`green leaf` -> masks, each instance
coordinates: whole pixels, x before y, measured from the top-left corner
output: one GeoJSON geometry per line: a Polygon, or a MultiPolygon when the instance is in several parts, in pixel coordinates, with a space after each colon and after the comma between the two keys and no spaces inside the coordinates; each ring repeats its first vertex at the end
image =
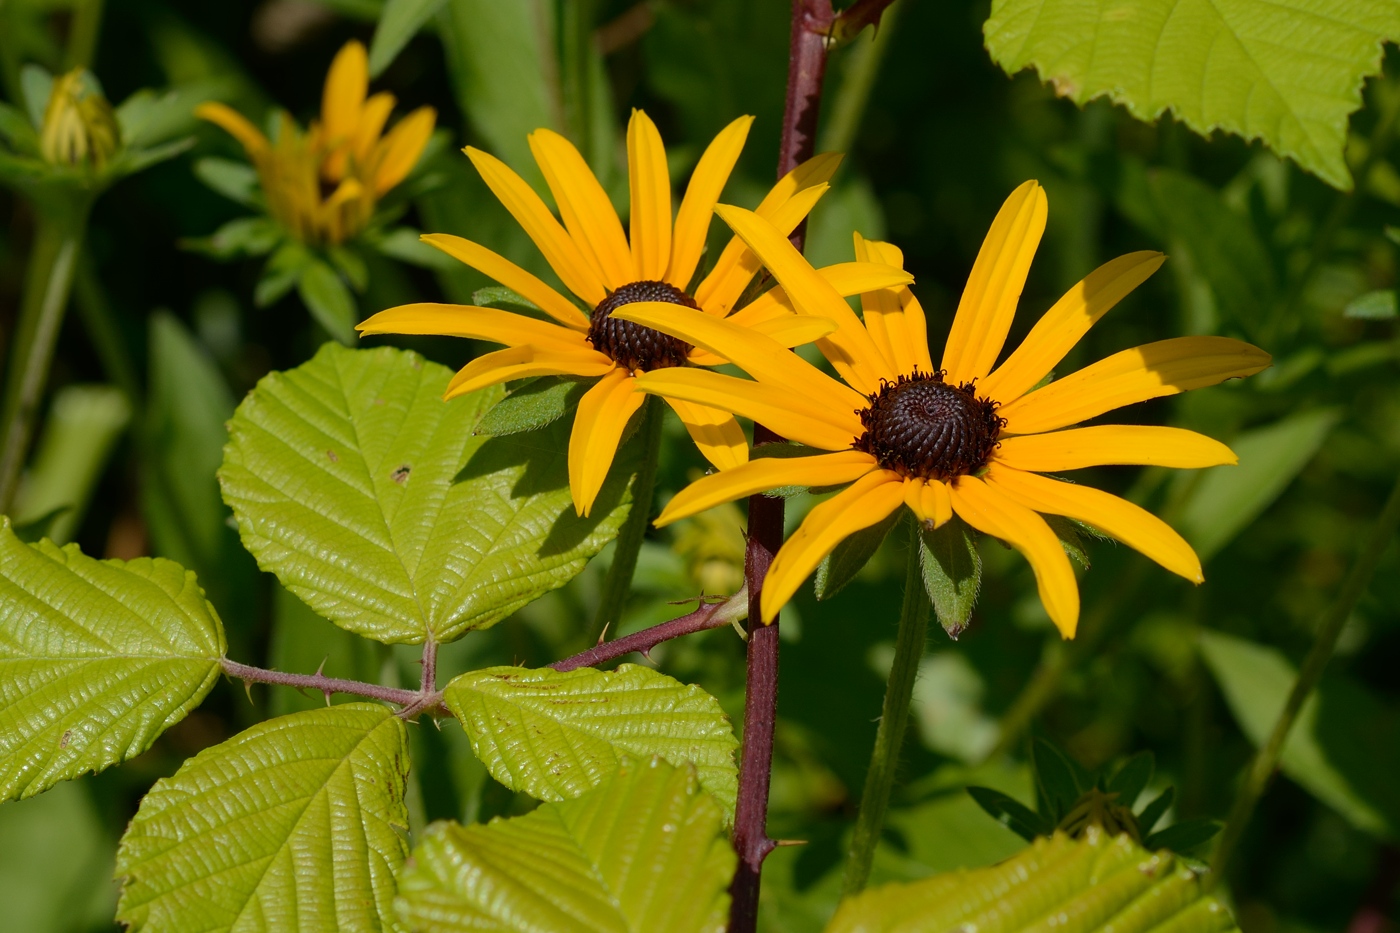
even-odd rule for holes
{"type": "Polygon", "coordinates": [[[1044,514],[1043,518],[1059,540],[1064,551],[1072,560],[1084,569],[1090,569],[1091,562],[1080,532],[1082,525],[1062,516],[1044,514]]]}
{"type": "Polygon", "coordinates": [[[1230,444],[1240,459],[1237,466],[1217,467],[1201,476],[1182,510],[1177,526],[1204,562],[1214,556],[1247,527],[1275,500],[1311,460],[1339,418],[1336,409],[1319,409],[1293,415],[1267,427],[1253,430],[1241,435],[1230,444]]]}
{"type": "Polygon", "coordinates": [[[354,343],[355,335],[354,327],[359,317],[353,296],[338,272],[325,262],[313,259],[302,273],[297,283],[299,295],[315,320],[334,338],[347,345],[354,343]]]}
{"type": "Polygon", "coordinates": [[[373,241],[374,247],[384,255],[413,265],[436,270],[451,270],[461,267],[456,260],[437,249],[423,242],[419,231],[406,227],[397,227],[373,241]]]}
{"type": "Polygon", "coordinates": [[[1207,818],[1199,818],[1176,823],[1160,831],[1148,835],[1144,840],[1144,846],[1149,849],[1167,849],[1180,853],[1187,853],[1215,837],[1225,825],[1221,821],[1207,818]]]}
{"type": "Polygon", "coordinates": [[[216,681],[225,647],[222,627],[189,571],[167,560],[100,561],[84,556],[73,544],[61,549],[49,542],[27,546],[11,532],[8,518],[0,517],[0,801],[33,796],[62,781],[124,761],[144,752],[164,730],[178,722],[201,701],[216,681]]]}
{"type": "Polygon", "coordinates": [[[263,200],[257,171],[246,163],[214,157],[205,157],[196,161],[193,168],[195,175],[207,186],[216,192],[238,203],[251,208],[260,208],[263,200]]]}
{"type": "Polygon", "coordinates": [[[588,381],[564,377],[539,377],[519,385],[486,412],[476,427],[477,435],[506,436],[540,429],[549,425],[575,410],[582,396],[592,383],[588,381]]]}
{"type": "Polygon", "coordinates": [[[442,7],[444,0],[386,0],[378,21],[369,51],[369,69],[371,77],[379,76],[393,61],[410,40],[442,7]]]}
{"type": "Polygon", "coordinates": [[[472,672],[456,677],[443,692],[445,701],[467,731],[477,756],[500,783],[545,801],[574,798],[609,779],[624,755],[645,759],[658,756],[674,765],[693,764],[702,787],[732,813],[738,780],[733,754],[738,742],[716,699],[697,686],[683,684],[664,674],[638,665],[624,664],[612,672],[583,668],[569,672],[501,666],[472,672]]]}
{"type": "Polygon", "coordinates": [[[268,254],[279,245],[285,235],[280,226],[272,219],[262,216],[236,218],[224,224],[209,237],[181,240],[181,246],[222,261],[244,257],[254,257],[268,254]]]}
{"type": "Polygon", "coordinates": [[[1118,803],[1125,807],[1132,808],[1151,780],[1155,769],[1155,759],[1152,752],[1145,750],[1130,757],[1117,771],[1106,787],[1107,793],[1118,793],[1118,803]]]}
{"type": "MultiPolygon", "coordinates": [[[[1355,682],[1333,675],[1324,677],[1317,691],[1303,704],[1280,757],[1282,772],[1360,829],[1389,839],[1400,833],[1400,789],[1393,777],[1400,772],[1400,709],[1381,700],[1355,682]]],[[[1295,667],[1277,650],[1216,632],[1204,632],[1202,638],[1202,653],[1242,731],[1257,748],[1266,742],[1296,678],[1295,667]]]]}
{"type": "Polygon", "coordinates": [[[193,110],[200,104],[207,101],[227,98],[232,90],[226,82],[205,80],[185,83],[164,92],[142,89],[128,97],[114,112],[122,130],[123,143],[129,148],[144,149],[164,144],[194,131],[197,123],[193,110]]]}
{"type": "Polygon", "coordinates": [[[300,242],[286,237],[280,246],[273,254],[264,268],[254,291],[254,302],[257,307],[266,307],[282,298],[296,286],[305,272],[315,260],[309,250],[300,242]]]}
{"type": "Polygon", "coordinates": [[[1032,810],[1008,795],[990,788],[969,785],[967,792],[986,812],[999,822],[1028,841],[1038,836],[1048,836],[1054,831],[1054,824],[1046,817],[1032,810]]]}
{"type": "Polygon", "coordinates": [[[921,566],[925,589],[941,625],[951,637],[956,638],[967,627],[980,590],[982,563],[970,528],[959,518],[955,516],[937,529],[920,528],[921,566]]]}
{"type": "Polygon", "coordinates": [[[1081,779],[1076,765],[1067,758],[1064,753],[1046,740],[1037,738],[1032,746],[1032,763],[1038,794],[1049,806],[1048,816],[1057,824],[1071,809],[1088,788],[1086,782],[1081,779]]]}
{"type": "Polygon", "coordinates": [[[159,780],[143,800],[120,845],[116,874],[124,879],[116,918],[135,933],[222,929],[322,931],[392,929],[394,874],[407,855],[405,792],[408,757],[406,726],[385,707],[357,702],[265,721],[187,761],[173,777],[159,780]]]}
{"type": "Polygon", "coordinates": [[[1170,808],[1174,801],[1175,791],[1174,786],[1169,786],[1159,795],[1144,807],[1137,815],[1139,822],[1140,830],[1144,833],[1150,833],[1170,808]]]}
{"type": "Polygon", "coordinates": [[[836,547],[818,566],[814,582],[815,595],[818,600],[824,600],[833,596],[848,584],[869,562],[903,513],[903,509],[896,509],[887,518],[873,526],[860,530],[844,539],[836,547]]]}
{"type": "Polygon", "coordinates": [[[625,494],[637,455],[625,446],[588,519],[575,515],[567,486],[566,448],[569,425],[563,422],[526,441],[472,436],[482,412],[501,396],[495,388],[442,402],[451,372],[412,353],[386,348],[356,352],[328,343],[307,365],[265,377],[234,414],[221,480],[247,548],[290,589],[324,617],[349,630],[385,642],[449,641],[472,629],[490,626],[545,592],[565,584],[616,534],[631,505],[625,494]]]}
{"type": "Polygon", "coordinates": [[[454,933],[471,930],[547,930],[553,933],[697,933],[723,930],[730,902],[727,890],[737,859],[723,835],[720,807],[697,788],[693,772],[655,761],[626,763],[600,787],[577,799],[543,805],[527,815],[484,825],[434,824],[399,878],[399,915],[411,930],[421,933],[454,933]]]}
{"type": "Polygon", "coordinates": [[[1383,320],[1392,319],[1397,316],[1397,297],[1394,289],[1385,289],[1365,293],[1354,299],[1345,307],[1343,314],[1345,318],[1368,320],[1383,320]]]}
{"type": "Polygon", "coordinates": [[[0,102],[0,137],[18,154],[37,158],[41,157],[40,143],[38,134],[25,113],[16,107],[0,102]]]}
{"type": "Polygon", "coordinates": [[[1144,933],[1169,930],[1173,933],[1217,933],[1238,930],[1225,907],[1204,892],[1199,875],[1169,852],[1150,853],[1132,842],[1126,834],[1112,837],[1095,829],[1076,841],[1061,833],[1038,839],[1014,857],[993,867],[944,873],[915,883],[882,885],[844,901],[825,933],[891,933],[918,930],[994,930],[1000,933],[1053,929],[1060,933],[1144,933]]]}
{"type": "Polygon", "coordinates": [[[1167,109],[1203,136],[1218,128],[1263,142],[1339,189],[1349,190],[1353,184],[1344,157],[1348,118],[1360,105],[1363,80],[1381,72],[1382,43],[1400,37],[1400,10],[1390,4],[1337,3],[1332,0],[1139,0],[1126,7],[1114,0],[996,0],[983,31],[989,53],[1010,74],[1031,66],[1062,95],[1080,104],[1105,95],[1142,120],[1154,121],[1167,109]]]}
{"type": "Polygon", "coordinates": [[[518,308],[541,313],[539,306],[513,290],[500,285],[493,285],[476,289],[472,295],[472,304],[479,306],[518,308]]]}
{"type": "Polygon", "coordinates": [[[52,93],[53,76],[42,67],[33,63],[24,65],[21,71],[21,82],[24,99],[30,120],[37,132],[42,132],[45,112],[52,93]]]}

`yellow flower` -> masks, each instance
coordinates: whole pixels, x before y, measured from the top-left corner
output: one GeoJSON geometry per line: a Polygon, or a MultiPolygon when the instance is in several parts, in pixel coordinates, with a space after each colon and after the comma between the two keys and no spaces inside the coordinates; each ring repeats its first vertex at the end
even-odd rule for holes
{"type": "MultiPolygon", "coordinates": [[[[863,295],[863,323],[772,225],[746,211],[721,205],[718,212],[778,279],[797,313],[830,317],[839,327],[817,345],[844,381],[835,380],[767,338],[694,313],[657,314],[655,306],[637,305],[618,314],[723,356],[754,377],[751,381],[700,369],[649,372],[637,381],[641,390],[746,416],[824,454],[757,460],[698,480],[673,498],[656,522],[661,526],[727,501],[781,487],[851,485],[813,509],[772,562],[760,599],[767,623],[839,541],[905,507],[933,528],[958,515],[967,523],[1018,548],[1034,569],[1041,600],[1064,636],[1073,637],[1080,609],[1076,579],[1061,544],[1039,512],[1085,521],[1195,583],[1203,580],[1198,556],[1176,532],[1149,512],[1103,491],[1038,475],[1106,464],[1136,464],[1198,469],[1237,461],[1227,446],[1189,430],[1148,426],[1069,427],[1129,404],[1256,373],[1269,365],[1270,356],[1249,344],[1222,337],[1177,337],[1123,351],[1038,388],[1042,381],[1101,316],[1159,267],[1166,257],[1154,252],[1135,252],[1107,263],[1074,287],[1041,318],[1018,348],[996,368],[1047,215],[1043,190],[1033,180],[1016,189],[998,213],[968,279],[939,368],[932,366],[923,311],[906,286],[863,295]]],[[[856,255],[902,265],[897,248],[856,236],[856,255]]]]}
{"type": "Polygon", "coordinates": [[[95,82],[83,68],[77,68],[55,79],[45,111],[42,128],[41,151],[45,160],[54,165],[78,165],[90,160],[95,167],[101,168],[121,145],[121,133],[111,106],[95,86],[95,82]]]}
{"type": "Polygon", "coordinates": [[[383,91],[368,97],[368,67],[365,47],[352,40],[337,54],[328,73],[323,93],[321,119],[303,132],[286,112],[280,114],[276,140],[271,141],[240,113],[216,101],[200,105],[195,114],[225,129],[241,143],[257,170],[269,213],[296,238],[310,245],[337,245],[362,232],[371,220],[378,199],[401,182],[415,166],[435,126],[435,110],[422,106],[398,122],[387,134],[382,132],[396,101],[393,95],[383,91]]]}
{"type": "MultiPolygon", "coordinates": [[[[560,134],[542,128],[529,135],[530,147],[563,218],[561,224],[536,192],[500,160],[469,146],[465,151],[489,187],[530,236],[566,288],[593,310],[587,316],[568,298],[527,271],[479,244],[452,235],[430,234],[422,239],[526,298],[557,323],[490,308],[420,302],[385,310],[357,326],[363,334],[432,334],[476,338],[508,346],[469,362],[448,385],[447,399],[501,382],[543,375],[568,375],[598,379],[580,400],[569,444],[568,465],[572,498],[578,514],[587,515],[609,471],[628,420],[645,402],[634,377],[643,372],[692,365],[718,365],[724,358],[614,316],[618,308],[637,302],[695,313],[757,332],[783,349],[801,344],[836,329],[833,321],[791,314],[772,293],[736,311],[734,306],[760,266],[758,257],[735,236],[691,295],[686,291],[701,258],[714,207],[742,150],[752,118],[740,117],[719,133],[700,158],[672,222],[671,187],[662,139],[650,118],[634,110],[627,133],[631,212],[629,237],[603,189],[577,149],[560,134]]],[[[755,212],[784,236],[798,225],[823,194],[840,158],[819,154],[778,181],[755,212]]],[[[667,399],[704,455],[719,468],[738,466],[747,461],[747,439],[731,413],[680,399],[667,399]]],[[[912,280],[903,270],[866,263],[841,263],[815,273],[836,294],[851,295],[912,280]]]]}

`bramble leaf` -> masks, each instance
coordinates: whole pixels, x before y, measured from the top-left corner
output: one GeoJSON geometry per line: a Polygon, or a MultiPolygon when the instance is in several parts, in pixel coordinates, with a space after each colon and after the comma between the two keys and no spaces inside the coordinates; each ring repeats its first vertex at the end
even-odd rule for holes
{"type": "Polygon", "coordinates": [[[540,454],[567,449],[567,422],[524,441],[472,436],[481,414],[501,397],[497,388],[442,401],[451,372],[414,354],[389,348],[355,351],[327,343],[310,363],[265,377],[239,407],[231,423],[221,480],[247,548],[290,589],[326,618],[351,631],[388,643],[447,642],[472,629],[490,626],[543,593],[567,582],[616,534],[629,509],[627,480],[637,461],[624,447],[589,519],[576,516],[568,490],[565,457],[540,454]]]}
{"type": "Polygon", "coordinates": [[[61,549],[46,540],[29,546],[13,535],[8,518],[0,517],[0,801],[34,796],[59,782],[130,759],[146,750],[163,731],[180,720],[205,697],[217,678],[225,645],[221,623],[191,573],[169,560],[100,561],[83,555],[74,544],[61,549]]]}
{"type": "Polygon", "coordinates": [[[1225,907],[1204,892],[1198,874],[1169,852],[1150,852],[1134,844],[1126,834],[1113,837],[1093,829],[1077,840],[1060,833],[1038,839],[1011,859],[988,868],[943,873],[918,882],[881,885],[844,901],[825,933],[892,933],[909,930],[996,930],[1004,933],[1048,929],[1069,933],[1093,933],[1110,929],[1117,933],[1144,933],[1169,929],[1177,933],[1219,933],[1238,929],[1225,907]]]}
{"type": "Polygon", "coordinates": [[[1149,122],[1168,110],[1203,136],[1218,128],[1252,139],[1258,139],[1336,187],[1349,191],[1353,183],[1343,155],[1349,115],[1360,107],[1364,78],[1381,73],[1382,43],[1400,37],[1400,9],[1393,5],[1353,0],[1140,0],[1125,5],[1117,0],[996,0],[983,32],[991,57],[1010,74],[1031,66],[1062,95],[1080,104],[1104,95],[1149,122]]]}
{"type": "Polygon", "coordinates": [[[160,780],[145,798],[121,842],[116,873],[124,880],[117,918],[136,933],[226,929],[269,931],[295,929],[304,933],[393,930],[394,874],[407,855],[404,795],[408,762],[406,726],[385,707],[356,703],[299,713],[263,722],[187,761],[173,777],[160,780]]]}
{"type": "Polygon", "coordinates": [[[545,801],[575,798],[610,778],[624,754],[644,759],[658,756],[676,766],[692,762],[702,787],[729,812],[733,810],[737,785],[734,751],[739,743],[717,700],[696,685],[685,685],[658,671],[627,663],[610,672],[586,668],[568,672],[499,667],[469,672],[450,682],[443,697],[468,733],[477,756],[500,783],[545,801]]]}
{"type": "Polygon", "coordinates": [[[557,933],[712,933],[725,929],[729,899],[727,889],[737,859],[722,833],[720,806],[698,790],[693,772],[656,761],[627,763],[596,790],[576,799],[543,805],[527,815],[484,825],[435,824],[400,877],[399,915],[410,929],[422,933],[454,933],[471,930],[548,930],[557,933]]]}

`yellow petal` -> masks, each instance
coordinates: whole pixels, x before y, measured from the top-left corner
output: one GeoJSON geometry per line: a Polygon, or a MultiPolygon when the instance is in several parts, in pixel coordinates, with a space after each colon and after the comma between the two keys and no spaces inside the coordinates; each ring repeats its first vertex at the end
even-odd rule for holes
{"type": "Polygon", "coordinates": [[[602,278],[555,218],[543,201],[518,175],[500,160],[482,151],[467,146],[465,151],[488,186],[534,242],[565,286],[590,307],[596,307],[607,295],[602,278]]]}
{"type": "Polygon", "coordinates": [[[979,393],[1005,404],[1015,400],[1033,387],[1053,369],[1100,318],[1159,268],[1166,258],[1162,253],[1142,251],[1125,255],[1104,264],[1071,289],[1043,315],[1020,345],[1001,366],[979,384],[979,393]]]}
{"type": "Polygon", "coordinates": [[[367,92],[369,79],[367,55],[364,45],[352,39],[337,53],[328,72],[323,92],[321,120],[321,128],[329,145],[333,147],[345,144],[351,139],[358,123],[367,92]]]}
{"type": "Polygon", "coordinates": [[[805,315],[789,315],[784,318],[757,322],[749,328],[753,332],[769,338],[783,348],[792,348],[814,342],[833,333],[836,329],[836,324],[828,319],[805,315]]]}
{"type": "Polygon", "coordinates": [[[1006,438],[1001,441],[993,459],[1016,469],[1050,473],[1103,465],[1151,465],[1188,469],[1202,468],[1239,462],[1229,447],[1207,436],[1185,429],[1157,426],[1104,425],[1040,434],[1033,434],[1006,438]]]}
{"type": "Polygon", "coordinates": [[[661,527],[721,504],[783,487],[818,487],[839,485],[855,481],[878,467],[872,455],[847,449],[839,452],[787,458],[781,457],[764,457],[749,460],[746,464],[708,475],[690,484],[672,498],[654,524],[661,527]]]}
{"type": "MultiPolygon", "coordinates": [[[[689,182],[676,217],[669,264],[665,274],[666,281],[683,290],[688,286],[702,255],[714,208],[741,153],[753,120],[753,116],[742,116],[732,122],[714,138],[698,162],[689,182]]],[[[632,248],[636,248],[636,229],[634,220],[632,248]]]]}
{"type": "Polygon", "coordinates": [[[400,183],[413,169],[432,135],[435,124],[435,110],[430,107],[420,107],[398,122],[384,138],[380,146],[380,154],[375,176],[375,190],[377,195],[382,195],[400,183]]]}
{"type": "Polygon", "coordinates": [[[1025,556],[1034,571],[1040,598],[1050,617],[1065,638],[1072,638],[1076,631],[1079,612],[1079,595],[1073,570],[1058,538],[1040,516],[1005,493],[970,475],[963,475],[949,486],[953,510],[968,524],[1013,546],[1025,556]]]}
{"type": "Polygon", "coordinates": [[[828,554],[849,535],[883,521],[903,503],[904,479],[889,470],[877,470],[864,476],[850,487],[812,509],[796,532],[783,544],[770,566],[761,591],[762,618],[765,624],[771,623],[802,583],[828,554]]]}
{"type": "Polygon", "coordinates": [[[826,450],[841,450],[849,448],[859,431],[853,432],[847,424],[837,423],[832,413],[814,411],[810,402],[794,391],[704,370],[677,367],[651,371],[638,377],[638,385],[645,391],[668,398],[676,398],[718,408],[763,424],[783,436],[807,445],[826,450]]]}
{"type": "Polygon", "coordinates": [[[678,399],[666,399],[668,403],[676,413],[703,456],[718,469],[725,470],[740,466],[748,461],[748,443],[744,432],[731,413],[678,399]]]}
{"type": "Polygon", "coordinates": [[[922,494],[922,514],[926,521],[932,522],[935,528],[941,526],[951,518],[953,513],[949,489],[946,483],[932,479],[926,481],[922,494]]]}
{"type": "Polygon", "coordinates": [[[564,225],[583,256],[589,259],[608,288],[615,289],[636,280],[637,276],[623,228],[611,201],[582,156],[570,141],[553,130],[539,129],[529,135],[529,145],[559,208],[564,225]]]}
{"type": "Polygon", "coordinates": [[[634,109],[627,130],[627,145],[630,197],[630,252],[636,279],[654,281],[662,279],[669,263],[671,248],[671,188],[664,146],[655,125],[643,111],[634,109]]]}
{"type": "Polygon", "coordinates": [[[845,380],[860,393],[868,394],[878,390],[880,378],[892,375],[864,327],[841,295],[808,264],[783,233],[767,221],[751,212],[728,205],[718,205],[715,211],[760,258],[765,266],[782,285],[788,298],[799,312],[826,318],[837,323],[838,331],[817,344],[845,380]]]}
{"type": "Polygon", "coordinates": [[[1135,504],[1095,488],[1063,482],[993,463],[987,474],[988,483],[1022,505],[1039,512],[1066,516],[1087,523],[1140,552],[1170,571],[1197,583],[1204,581],[1200,561],[1191,546],[1165,522],[1135,504]]]}
{"type": "Polygon", "coordinates": [[[382,334],[433,335],[461,337],[491,341],[509,345],[534,344],[542,349],[561,352],[592,349],[578,332],[547,322],[498,309],[438,303],[414,303],[381,311],[356,326],[362,335],[382,334]]]}
{"type": "Polygon", "coordinates": [[[655,302],[636,302],[623,305],[612,313],[615,318],[640,324],[679,338],[695,346],[716,354],[738,366],[757,380],[794,393],[806,400],[805,409],[814,414],[835,413],[835,423],[860,433],[860,422],[854,411],[865,406],[867,400],[767,337],[723,319],[674,304],[655,302]]]}
{"type": "Polygon", "coordinates": [[[1269,366],[1271,357],[1257,347],[1229,338],[1208,336],[1173,338],[1125,350],[1034,391],[999,409],[999,414],[1007,420],[1007,434],[1033,434],[1067,426],[1129,404],[1216,384],[1230,378],[1248,376],[1269,366]]]}
{"type": "Polygon", "coordinates": [[[357,159],[362,165],[368,160],[378,141],[395,103],[395,97],[387,92],[379,92],[367,98],[354,132],[352,149],[357,159]]]}
{"type": "MultiPolygon", "coordinates": [[[[843,159],[840,154],[822,153],[801,164],[788,173],[770,190],[755,212],[769,221],[786,236],[802,221],[829,188],[828,183],[843,159]]],[[[695,299],[707,312],[720,315],[728,313],[760,266],[758,259],[739,237],[732,237],[712,269],[696,289],[695,299]]]]}
{"type": "MultiPolygon", "coordinates": [[[[842,297],[854,296],[870,290],[901,285],[912,281],[912,276],[899,267],[880,263],[854,262],[833,264],[816,270],[842,297]]],[[[776,285],[728,317],[731,321],[749,326],[785,315],[797,314],[797,310],[789,299],[781,285],[776,285]]]]}
{"type": "Polygon", "coordinates": [[[623,369],[617,368],[605,375],[580,399],[569,443],[568,466],[571,493],[576,511],[581,516],[587,516],[615,458],[622,434],[629,419],[644,403],[645,395],[636,389],[636,380],[623,369]]]}
{"type": "Polygon", "coordinates": [[[590,321],[572,302],[532,274],[492,251],[469,240],[446,234],[427,234],[420,237],[423,241],[471,267],[535,304],[556,320],[579,331],[587,331],[590,321]]]}
{"type": "Polygon", "coordinates": [[[196,107],[194,112],[196,116],[215,124],[233,136],[243,147],[253,161],[260,161],[268,156],[270,149],[269,140],[252,123],[236,111],[224,104],[217,102],[205,102],[196,107]]]}
{"type": "Polygon", "coordinates": [[[554,353],[532,346],[522,345],[488,353],[472,361],[456,373],[444,393],[444,399],[450,399],[492,385],[514,380],[549,375],[601,376],[614,369],[616,364],[602,354],[589,350],[570,353],[554,353]]]}
{"type": "Polygon", "coordinates": [[[1003,346],[1036,249],[1043,233],[1047,214],[1047,202],[1043,189],[1033,180],[1024,183],[1010,195],[997,215],[977,257],[960,301],[944,353],[942,368],[947,370],[947,381],[955,384],[985,378],[992,368],[1003,346]]]}
{"type": "MultiPolygon", "coordinates": [[[[864,323],[874,342],[887,357],[895,372],[911,376],[915,370],[925,373],[933,372],[928,343],[927,324],[921,307],[907,286],[896,283],[887,283],[862,290],[862,307],[864,323]]],[[[853,233],[857,260],[867,260],[902,269],[903,252],[891,244],[865,239],[858,233],[853,233]]]]}

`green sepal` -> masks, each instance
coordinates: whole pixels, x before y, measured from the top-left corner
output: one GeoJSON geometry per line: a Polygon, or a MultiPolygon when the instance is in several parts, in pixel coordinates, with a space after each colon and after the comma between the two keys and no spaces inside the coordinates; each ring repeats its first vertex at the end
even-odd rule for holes
{"type": "Polygon", "coordinates": [[[267,307],[287,295],[298,283],[304,272],[315,259],[304,245],[295,239],[285,238],[264,267],[254,290],[254,302],[257,307],[267,307]]]}
{"type": "Polygon", "coordinates": [[[1062,516],[1051,514],[1040,514],[1059,540],[1065,553],[1076,563],[1087,570],[1091,565],[1088,553],[1081,535],[1082,525],[1062,516]]]}
{"type": "Polygon", "coordinates": [[[316,321],[335,339],[346,345],[352,345],[355,340],[354,326],[358,319],[358,313],[353,295],[338,271],[319,259],[313,259],[304,269],[297,282],[298,294],[316,321]]]}
{"type": "Polygon", "coordinates": [[[397,227],[367,239],[370,245],[383,255],[415,266],[440,271],[452,270],[460,267],[459,263],[450,256],[422,241],[420,232],[410,227],[397,227]]]}
{"type": "Polygon", "coordinates": [[[1142,833],[1150,836],[1156,825],[1169,810],[1175,799],[1175,786],[1169,786],[1150,802],[1144,806],[1137,816],[1142,833]]]}
{"type": "Polygon", "coordinates": [[[21,70],[21,87],[28,115],[36,132],[42,133],[45,114],[51,96],[54,79],[50,72],[36,64],[30,63],[24,65],[21,70]]]}
{"type": "Polygon", "coordinates": [[[15,153],[37,159],[41,157],[40,141],[37,131],[23,111],[8,104],[0,103],[0,136],[15,153]]]}
{"type": "Polygon", "coordinates": [[[832,597],[848,584],[865,566],[875,554],[905,510],[901,508],[894,511],[879,523],[856,532],[842,540],[818,566],[814,582],[816,598],[821,601],[832,597]]]}
{"type": "Polygon", "coordinates": [[[1088,788],[1091,782],[1083,780],[1078,765],[1052,744],[1038,737],[1033,743],[1031,756],[1038,798],[1044,805],[1040,809],[1057,824],[1068,814],[1088,788]]]}
{"type": "Polygon", "coordinates": [[[1048,836],[1054,829],[1054,825],[1050,820],[1006,794],[988,787],[968,786],[967,792],[981,808],[1003,825],[1029,842],[1039,836],[1048,836]]]}
{"type": "Polygon", "coordinates": [[[541,308],[537,305],[518,293],[504,286],[494,285],[477,289],[472,294],[472,303],[477,306],[486,307],[514,307],[536,312],[542,312],[541,308]]]}
{"type": "Polygon", "coordinates": [[[582,396],[594,381],[560,376],[545,376],[522,382],[484,415],[474,431],[477,435],[506,436],[544,428],[575,410],[582,396]]]}
{"type": "Polygon", "coordinates": [[[215,157],[206,157],[195,161],[193,168],[194,173],[207,187],[233,201],[250,208],[263,209],[264,203],[257,171],[246,163],[215,157]]]}
{"type": "Polygon", "coordinates": [[[1180,853],[1185,853],[1195,849],[1218,834],[1223,827],[1223,823],[1217,820],[1206,818],[1199,818],[1175,823],[1157,832],[1149,834],[1144,840],[1144,845],[1150,849],[1167,849],[1180,853]]]}
{"type": "Polygon", "coordinates": [[[982,562],[976,546],[972,529],[958,516],[954,516],[934,530],[923,524],[920,529],[920,563],[924,586],[941,626],[949,636],[955,639],[966,629],[979,594],[982,574],[982,562]]]}
{"type": "Polygon", "coordinates": [[[1155,768],[1155,759],[1151,750],[1144,750],[1128,758],[1108,783],[1105,789],[1110,794],[1115,793],[1119,795],[1118,800],[1123,806],[1132,807],[1151,781],[1155,768]]]}
{"type": "Polygon", "coordinates": [[[270,253],[281,243],[285,235],[281,227],[268,217],[258,215],[236,218],[224,224],[209,237],[185,239],[179,243],[184,248],[220,260],[260,256],[270,253]]]}

